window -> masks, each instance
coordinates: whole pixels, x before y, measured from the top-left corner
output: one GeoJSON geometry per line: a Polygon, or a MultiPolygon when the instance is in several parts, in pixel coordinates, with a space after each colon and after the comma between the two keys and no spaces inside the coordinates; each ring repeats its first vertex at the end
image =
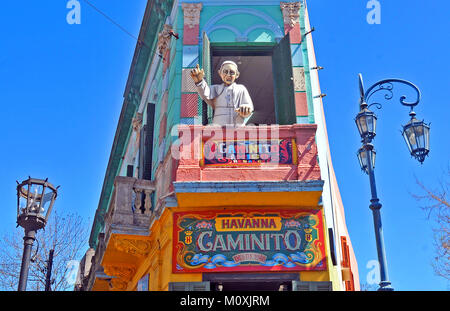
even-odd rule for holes
{"type": "Polygon", "coordinates": [[[212,84],[218,84],[222,83],[220,76],[217,74],[222,63],[226,60],[231,60],[238,64],[240,75],[236,83],[245,85],[250,94],[255,108],[255,112],[249,121],[250,124],[272,124],[276,123],[274,104],[274,95],[272,67],[272,59],[271,55],[265,55],[271,52],[267,52],[251,53],[254,55],[246,55],[240,51],[224,51],[213,49],[212,64],[212,84]]]}
{"type": "MultiPolygon", "coordinates": [[[[246,43],[246,45],[218,44],[211,43],[204,32],[203,37],[202,66],[205,72],[205,79],[208,84],[220,84],[221,80],[218,71],[223,61],[232,60],[238,64],[240,76],[236,83],[245,85],[249,92],[256,110],[248,123],[257,124],[296,124],[295,101],[289,33],[277,45],[265,45],[246,43]]],[[[211,122],[213,114],[212,110],[207,104],[203,102],[203,125],[211,122]]]]}
{"type": "Polygon", "coordinates": [[[126,176],[129,177],[135,177],[133,176],[134,172],[134,166],[132,165],[127,165],[127,171],[126,176]]]}
{"type": "Polygon", "coordinates": [[[142,179],[151,180],[152,167],[153,147],[154,124],[155,110],[155,105],[152,103],[148,103],[147,108],[147,116],[146,123],[141,129],[140,139],[139,156],[139,165],[138,178],[142,179]]]}

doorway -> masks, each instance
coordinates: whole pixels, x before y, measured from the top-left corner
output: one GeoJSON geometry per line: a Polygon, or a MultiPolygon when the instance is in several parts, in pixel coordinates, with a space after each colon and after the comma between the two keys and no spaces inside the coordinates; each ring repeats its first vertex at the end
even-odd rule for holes
{"type": "Polygon", "coordinates": [[[236,82],[245,86],[249,93],[253,103],[255,112],[247,123],[256,125],[263,124],[276,124],[274,97],[272,63],[272,57],[263,53],[256,55],[239,55],[238,53],[229,51],[226,56],[224,53],[213,53],[212,62],[212,84],[221,84],[222,82],[218,72],[222,63],[227,60],[233,61],[237,64],[240,75],[236,82]]]}
{"type": "MultiPolygon", "coordinates": [[[[245,85],[249,92],[256,110],[247,123],[256,125],[265,124],[296,124],[296,114],[290,42],[289,33],[276,44],[260,45],[247,44],[245,45],[225,43],[210,43],[207,35],[203,32],[202,53],[202,65],[205,72],[205,79],[208,84],[222,84],[218,71],[223,61],[231,60],[238,64],[240,76],[236,83],[245,85]]],[[[202,122],[204,126],[211,122],[213,114],[212,108],[203,101],[202,108],[202,122]]]]}

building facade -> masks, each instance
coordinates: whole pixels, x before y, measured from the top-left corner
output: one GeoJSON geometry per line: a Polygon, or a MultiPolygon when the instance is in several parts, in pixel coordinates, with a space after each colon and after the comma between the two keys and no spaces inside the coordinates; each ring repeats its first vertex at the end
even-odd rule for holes
{"type": "Polygon", "coordinates": [[[85,290],[331,290],[359,290],[358,268],[346,225],[344,211],[332,165],[307,6],[304,1],[190,0],[148,0],[124,96],[124,101],[89,242],[90,248],[81,266],[78,289],[85,290]],[[210,124],[214,111],[200,98],[189,73],[198,63],[205,72],[205,80],[210,84],[221,83],[217,73],[223,60],[231,60],[238,64],[240,76],[237,82],[246,86],[252,98],[255,110],[246,127],[218,126],[210,124]]]}

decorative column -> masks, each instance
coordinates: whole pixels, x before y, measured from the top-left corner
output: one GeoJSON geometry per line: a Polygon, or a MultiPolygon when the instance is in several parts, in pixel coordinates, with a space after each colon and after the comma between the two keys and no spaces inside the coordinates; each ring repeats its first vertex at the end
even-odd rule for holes
{"type": "Polygon", "coordinates": [[[305,70],[303,60],[303,50],[307,48],[303,47],[302,40],[300,22],[300,18],[301,2],[281,2],[280,5],[282,11],[284,23],[285,34],[289,33],[291,46],[292,58],[293,74],[295,95],[295,99],[297,123],[308,123],[308,109],[305,76],[305,70]]]}
{"type": "Polygon", "coordinates": [[[283,15],[285,34],[290,33],[291,38],[291,44],[297,44],[301,43],[302,37],[301,39],[300,23],[300,19],[299,21],[300,16],[299,11],[301,7],[301,2],[281,2],[280,5],[283,15]]]}
{"type": "Polygon", "coordinates": [[[202,3],[182,3],[182,7],[184,14],[184,20],[183,43],[185,45],[197,45],[199,42],[199,34],[200,12],[202,9],[202,3]]]}
{"type": "Polygon", "coordinates": [[[183,58],[182,81],[181,109],[180,114],[181,119],[179,123],[186,124],[194,124],[195,117],[199,114],[198,109],[198,103],[199,99],[195,85],[190,75],[190,70],[196,66],[199,62],[199,45],[200,13],[202,9],[202,3],[182,3],[182,7],[184,14],[183,46],[183,58]]]}

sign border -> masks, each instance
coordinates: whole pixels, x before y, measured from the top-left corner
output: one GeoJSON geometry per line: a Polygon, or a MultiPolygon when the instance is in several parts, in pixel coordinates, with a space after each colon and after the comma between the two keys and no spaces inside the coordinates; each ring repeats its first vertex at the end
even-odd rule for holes
{"type": "Polygon", "coordinates": [[[218,211],[213,210],[199,211],[195,211],[173,212],[173,230],[172,253],[172,273],[200,273],[231,272],[266,272],[271,271],[275,272],[304,271],[322,271],[327,270],[327,257],[325,243],[323,212],[321,209],[303,209],[299,210],[283,209],[254,209],[250,210],[240,210],[218,211]],[[216,218],[220,215],[235,215],[242,214],[247,215],[256,214],[259,216],[269,214],[273,215],[276,214],[284,218],[291,217],[296,214],[315,214],[318,218],[318,247],[322,255],[322,259],[314,266],[301,266],[297,265],[291,268],[280,266],[267,266],[257,265],[251,266],[245,265],[241,265],[234,267],[218,267],[213,269],[209,269],[201,267],[194,269],[178,269],[178,263],[177,256],[182,243],[179,240],[178,234],[184,230],[179,228],[179,222],[183,217],[191,215],[194,217],[203,216],[203,219],[212,219],[216,218]]]}

